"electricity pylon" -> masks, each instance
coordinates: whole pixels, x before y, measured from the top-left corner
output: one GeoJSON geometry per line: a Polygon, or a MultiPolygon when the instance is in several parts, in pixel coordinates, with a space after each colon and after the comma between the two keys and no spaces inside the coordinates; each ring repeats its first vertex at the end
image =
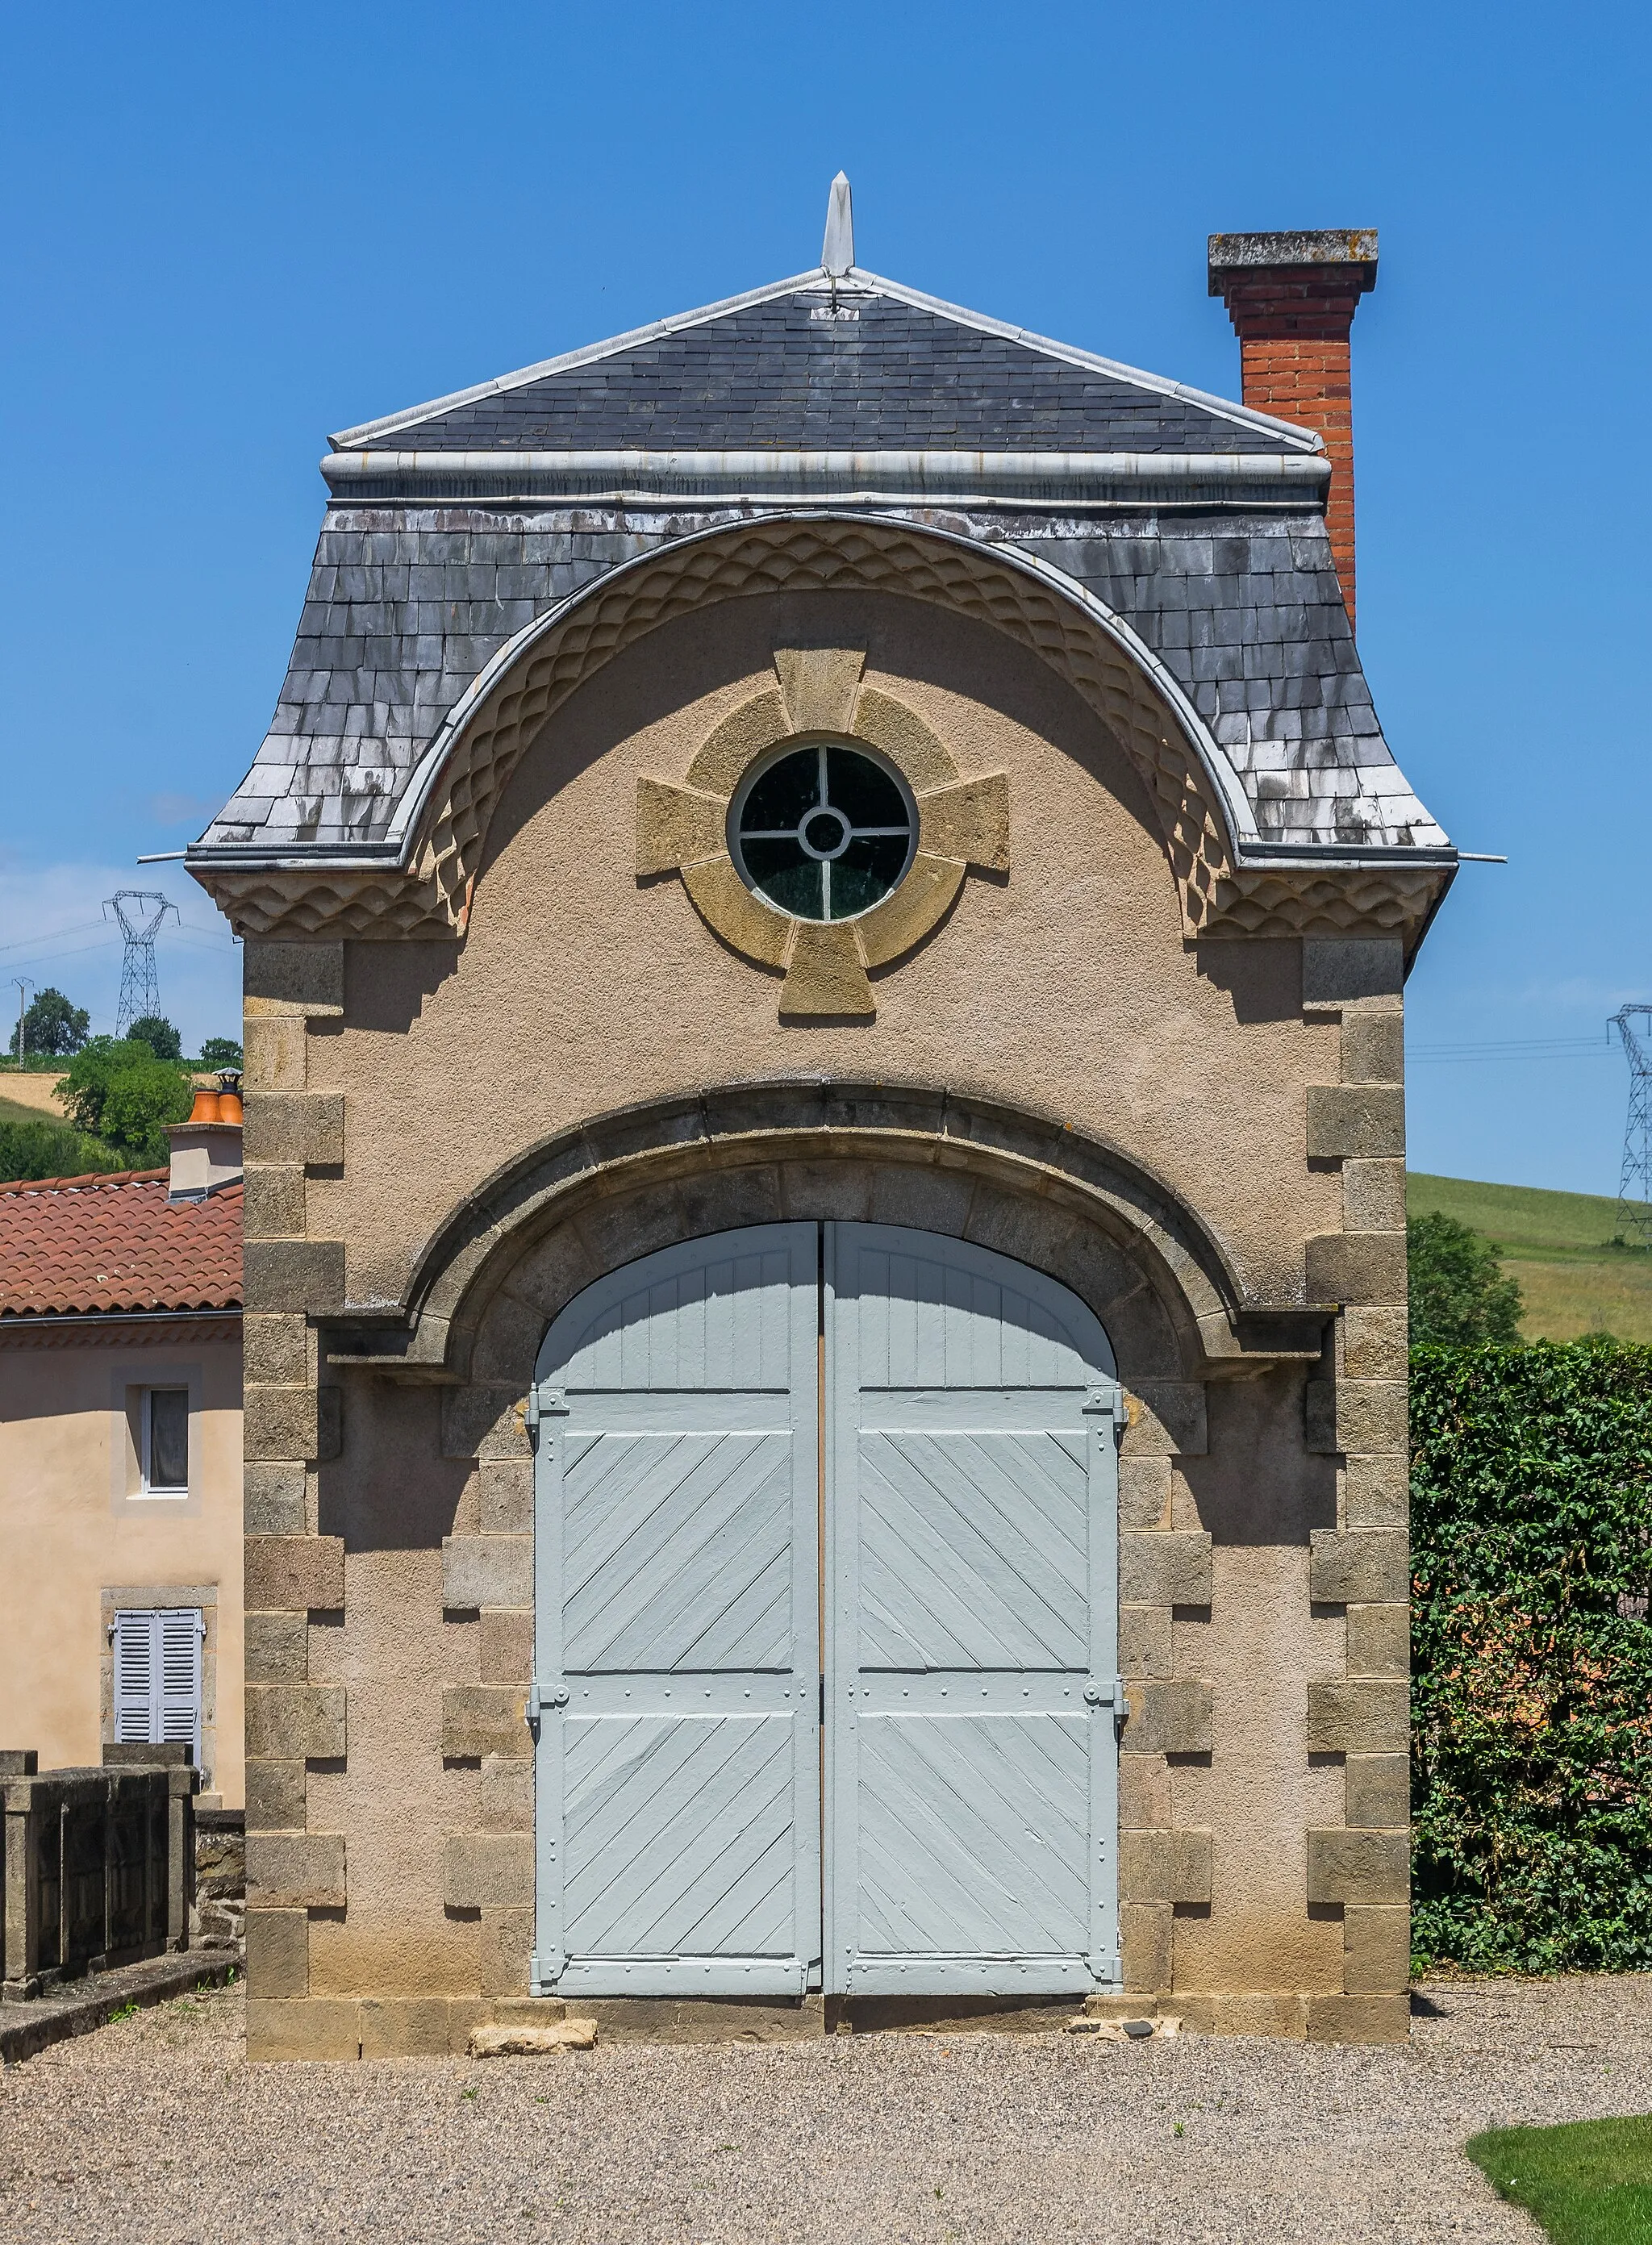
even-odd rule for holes
{"type": "Polygon", "coordinates": [[[1625,1007],[1611,1019],[1622,1041],[1630,1071],[1629,1100],[1615,1224],[1615,1239],[1627,1245],[1652,1250],[1652,1004],[1625,1007]]]}
{"type": "Polygon", "coordinates": [[[116,1031],[118,1038],[125,1038],[134,1021],[159,1014],[159,992],[155,955],[155,936],[168,911],[179,917],[177,907],[158,892],[121,891],[105,903],[105,918],[112,911],[122,931],[125,945],[116,1031]]]}

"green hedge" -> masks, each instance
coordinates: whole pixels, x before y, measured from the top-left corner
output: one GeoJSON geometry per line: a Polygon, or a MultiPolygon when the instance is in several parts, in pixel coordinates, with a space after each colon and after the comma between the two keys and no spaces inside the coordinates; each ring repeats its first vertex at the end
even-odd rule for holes
{"type": "Polygon", "coordinates": [[[1652,1347],[1590,1343],[1412,1351],[1414,1945],[1420,1959],[1485,1970],[1645,1970],[1652,1967],[1652,1623],[1647,1607],[1652,1536],[1652,1347]]]}

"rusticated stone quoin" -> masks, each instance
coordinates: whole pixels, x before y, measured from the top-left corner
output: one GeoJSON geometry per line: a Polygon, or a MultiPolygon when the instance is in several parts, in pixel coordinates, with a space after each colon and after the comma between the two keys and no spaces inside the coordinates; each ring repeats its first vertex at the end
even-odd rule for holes
{"type": "Polygon", "coordinates": [[[531,1538],[494,1536],[450,1537],[443,1540],[443,1604],[450,1608],[530,1608],[533,1601],[533,1545],[531,1538]]]}
{"type": "Polygon", "coordinates": [[[1405,1604],[1410,1594],[1409,1539],[1398,1531],[1363,1530],[1344,1534],[1316,1529],[1310,1536],[1310,1596],[1316,1600],[1331,1603],[1405,1604]]]}
{"type": "Polygon", "coordinates": [[[1121,1894],[1133,1902],[1208,1903],[1211,1897],[1213,1841],[1209,1831],[1170,1831],[1125,1832],[1121,1838],[1121,1894]]]}
{"type": "Polygon", "coordinates": [[[334,1759],[346,1754],[346,1692],[342,1686],[249,1685],[247,1694],[247,1742],[249,1759],[334,1759]]]}
{"type": "Polygon", "coordinates": [[[336,1609],[344,1604],[344,1543],[336,1536],[248,1536],[245,1546],[246,1603],[249,1610],[336,1609]]]}
{"type": "Polygon", "coordinates": [[[249,1832],[247,1845],[247,1899],[249,1909],[290,1909],[306,1908],[342,1907],[346,1903],[345,1840],[341,1834],[249,1832]]]}
{"type": "Polygon", "coordinates": [[[445,1897],[450,1907],[471,1909],[525,1909],[531,1905],[533,1889],[533,1854],[531,1833],[450,1833],[445,1845],[445,1897]]]}
{"type": "Polygon", "coordinates": [[[1345,1829],[1308,1832],[1308,1899],[1310,1904],[1404,1903],[1409,1894],[1409,1834],[1405,1831],[1378,1831],[1345,1829]]]}
{"type": "Polygon", "coordinates": [[[1210,1536],[1202,1531],[1178,1531],[1156,1534],[1121,1535],[1120,1541],[1120,1597],[1123,1602],[1161,1606],[1209,1604],[1212,1594],[1213,1568],[1210,1536]]]}
{"type": "Polygon", "coordinates": [[[1310,1751],[1354,1753],[1403,1751],[1409,1743],[1409,1683],[1403,1678],[1344,1678],[1310,1681],[1308,1691],[1308,1741],[1310,1751]]]}
{"type": "Polygon", "coordinates": [[[524,1691],[516,1685],[464,1685],[449,1687],[443,1692],[442,1752],[450,1759],[470,1759],[488,1755],[524,1758],[532,1755],[532,1739],[526,1722],[524,1691]]]}
{"type": "Polygon", "coordinates": [[[1211,1751],[1213,1706],[1211,1686],[1199,1680],[1175,1679],[1133,1684],[1130,1689],[1130,1713],[1124,1731],[1124,1749],[1127,1753],[1194,1753],[1211,1751]]]}

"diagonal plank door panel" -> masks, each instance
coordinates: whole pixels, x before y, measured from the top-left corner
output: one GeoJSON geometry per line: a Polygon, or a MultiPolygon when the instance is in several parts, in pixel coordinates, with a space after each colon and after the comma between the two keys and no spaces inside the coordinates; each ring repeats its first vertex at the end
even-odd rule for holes
{"type": "Polygon", "coordinates": [[[817,1975],[821,1950],[818,1801],[817,1226],[796,1224],[721,1235],[644,1258],[589,1290],[559,1317],[540,1354],[536,1512],[536,1688],[544,1706],[537,1749],[536,1990],[575,1994],[800,1994],[817,1975]]]}
{"type": "Polygon", "coordinates": [[[1116,1381],[1106,1335],[1083,1304],[1039,1274],[974,1246],[887,1226],[827,1226],[828,1360],[832,1434],[828,1486],[828,1826],[826,1986],[844,1993],[1079,1993],[1116,1979],[1116,1744],[1113,1705],[1116,1645],[1116,1381]]]}

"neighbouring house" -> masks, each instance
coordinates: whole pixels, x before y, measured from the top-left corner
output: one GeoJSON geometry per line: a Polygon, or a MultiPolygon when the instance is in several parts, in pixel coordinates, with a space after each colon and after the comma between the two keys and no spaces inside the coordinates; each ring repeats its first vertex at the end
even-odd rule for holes
{"type": "Polygon", "coordinates": [[[168,1170],[0,1184],[0,1745],[36,1752],[41,1769],[96,1767],[115,1744],[187,1743],[201,1776],[203,1811],[243,1807],[241,1427],[241,1135],[238,1099],[200,1091],[190,1122],[173,1127],[168,1170]]]}
{"type": "Polygon", "coordinates": [[[248,2048],[272,2058],[459,2048],[477,2023],[576,2004],[614,2023],[802,2034],[972,2006],[1164,2007],[1214,2030],[1384,2040],[1407,2031],[1407,1609],[1402,987],[1458,861],[1385,741],[1354,641],[1349,325],[1378,260],[1369,233],[1212,237],[1208,276],[1242,337],[1243,403],[1214,397],[944,302],[858,267],[840,180],[818,268],[342,433],[288,682],[250,773],[187,860],[246,940],[248,2048]]]}

